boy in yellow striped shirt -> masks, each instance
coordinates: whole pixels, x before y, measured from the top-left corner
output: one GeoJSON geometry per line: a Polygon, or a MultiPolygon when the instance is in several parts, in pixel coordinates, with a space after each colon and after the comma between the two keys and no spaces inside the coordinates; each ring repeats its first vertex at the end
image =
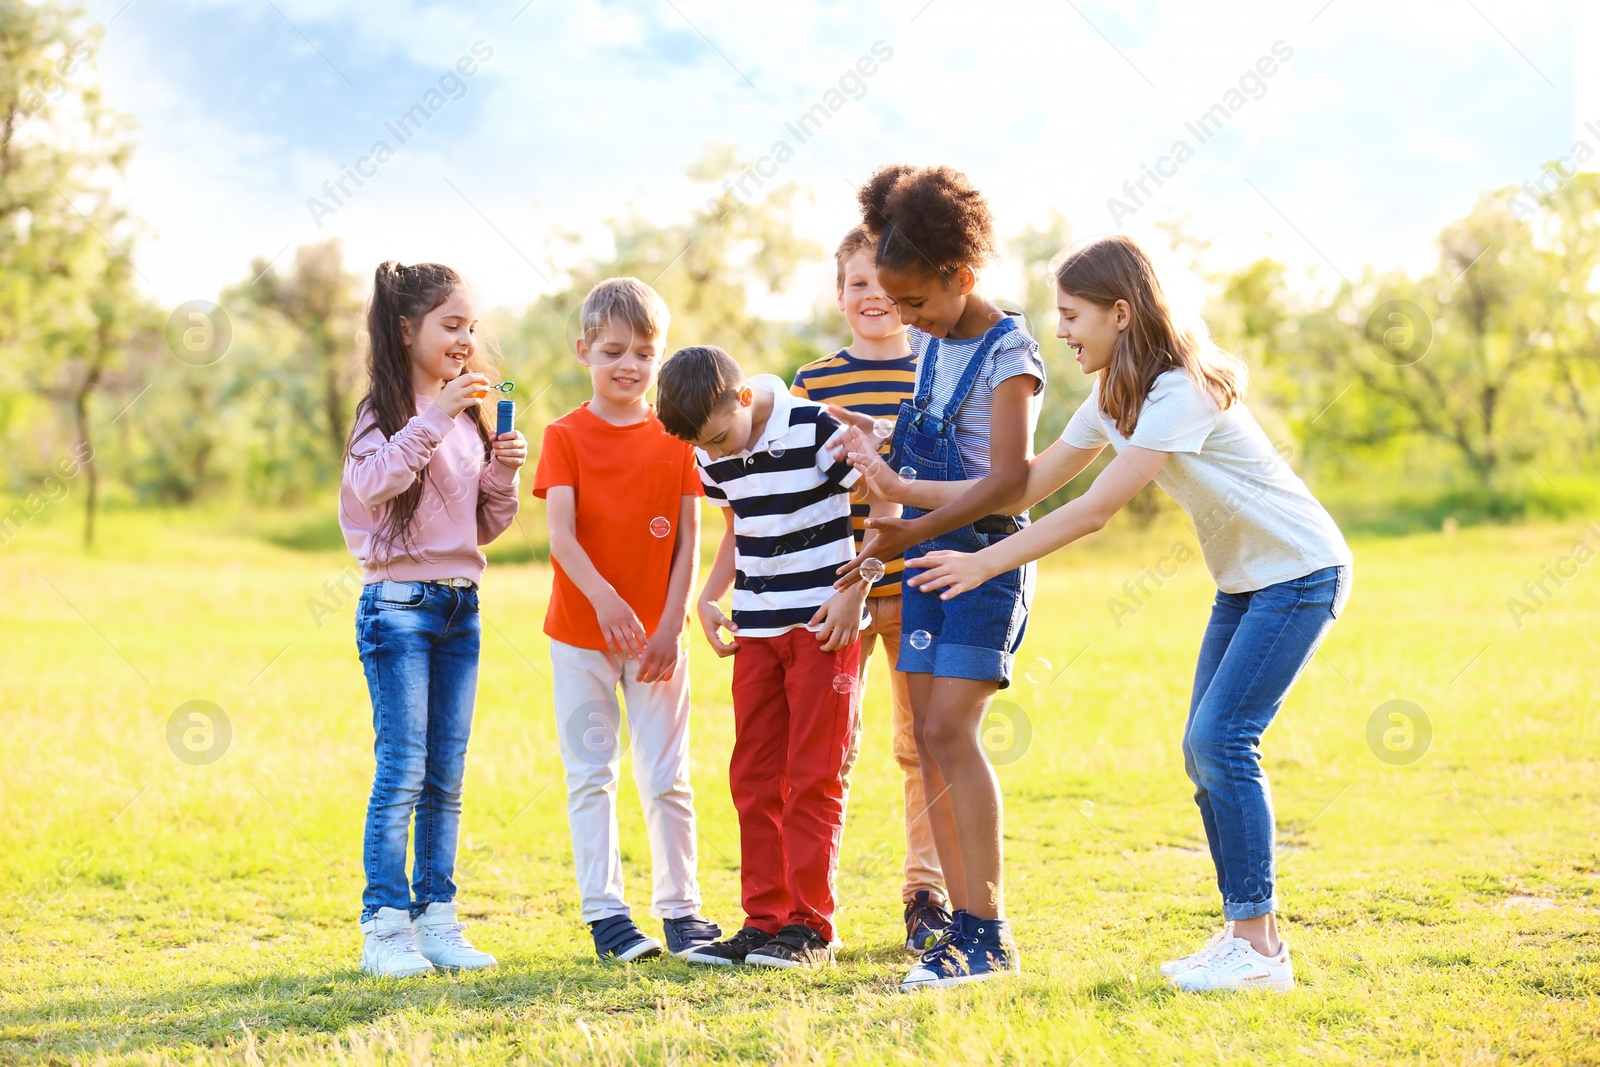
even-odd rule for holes
{"type": "MultiPolygon", "coordinates": [[[[794,395],[893,422],[902,401],[913,398],[917,366],[897,311],[877,281],[873,239],[859,226],[847,233],[836,252],[838,303],[852,332],[851,344],[831,355],[811,362],[798,369],[791,390],[794,395]]],[[[907,846],[903,890],[907,950],[919,952],[929,947],[951,922],[943,876],[926,811],[932,798],[926,796],[915,738],[906,676],[895,669],[901,637],[900,613],[903,558],[885,559],[885,576],[873,586],[866,603],[871,622],[861,630],[859,693],[863,692],[873,648],[881,643],[891,670],[893,753],[903,772],[907,846]]],[[[849,777],[858,754],[862,716],[857,713],[853,737],[843,770],[847,797],[849,777]]],[[[868,504],[852,501],[852,516],[858,554],[864,537],[868,504]]]]}

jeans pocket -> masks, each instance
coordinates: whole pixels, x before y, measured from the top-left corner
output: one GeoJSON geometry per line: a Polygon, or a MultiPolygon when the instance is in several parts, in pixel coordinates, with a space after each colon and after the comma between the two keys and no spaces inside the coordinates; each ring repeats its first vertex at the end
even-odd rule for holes
{"type": "Polygon", "coordinates": [[[421,604],[425,596],[425,585],[421,582],[404,582],[385,580],[379,584],[379,588],[373,602],[378,609],[385,610],[413,608],[421,604]]]}
{"type": "Polygon", "coordinates": [[[1329,608],[1331,617],[1337,620],[1347,604],[1351,591],[1351,569],[1346,566],[1335,567],[1335,591],[1329,608]]]}

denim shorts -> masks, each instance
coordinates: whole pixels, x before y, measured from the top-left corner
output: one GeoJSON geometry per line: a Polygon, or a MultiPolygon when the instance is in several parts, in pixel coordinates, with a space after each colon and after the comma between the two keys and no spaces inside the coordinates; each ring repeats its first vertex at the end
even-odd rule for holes
{"type": "MultiPolygon", "coordinates": [[[[903,672],[994,682],[1002,689],[1010,685],[1013,658],[1023,638],[1035,585],[1035,563],[999,575],[949,600],[941,600],[938,592],[927,592],[905,583],[903,588],[900,654],[897,669],[903,672]]],[[[939,549],[972,553],[998,543],[1027,524],[1026,520],[992,516],[921,543],[905,552],[907,561],[939,549]]],[[[909,567],[905,573],[908,578],[921,572],[909,567]]],[[[921,513],[916,509],[906,508],[907,517],[921,513]]]]}

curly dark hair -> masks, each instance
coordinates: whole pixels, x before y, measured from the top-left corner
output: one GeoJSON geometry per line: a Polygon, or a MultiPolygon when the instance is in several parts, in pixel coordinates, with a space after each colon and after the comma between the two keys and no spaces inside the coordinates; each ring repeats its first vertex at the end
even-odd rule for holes
{"type": "Polygon", "coordinates": [[[962,173],[947,166],[928,167],[894,164],[876,170],[857,194],[866,230],[876,238],[876,258],[879,268],[947,278],[963,267],[978,268],[997,254],[992,214],[985,198],[962,173]]]}

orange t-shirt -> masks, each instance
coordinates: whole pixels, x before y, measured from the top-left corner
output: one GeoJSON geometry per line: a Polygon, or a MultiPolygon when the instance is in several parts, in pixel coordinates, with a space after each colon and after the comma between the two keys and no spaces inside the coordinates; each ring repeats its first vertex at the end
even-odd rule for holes
{"type": "MultiPolygon", "coordinates": [[[[585,404],[547,425],[531,493],[543,499],[551,486],[570,486],[574,489],[576,538],[598,571],[635,612],[647,633],[655,632],[666,600],[682,497],[704,495],[692,445],[668,434],[652,410],[650,417],[630,426],[614,426],[592,413],[585,404]]],[[[599,650],[607,648],[591,603],[566,575],[558,562],[554,562],[554,583],[543,631],[551,638],[573,646],[599,650]]]]}

